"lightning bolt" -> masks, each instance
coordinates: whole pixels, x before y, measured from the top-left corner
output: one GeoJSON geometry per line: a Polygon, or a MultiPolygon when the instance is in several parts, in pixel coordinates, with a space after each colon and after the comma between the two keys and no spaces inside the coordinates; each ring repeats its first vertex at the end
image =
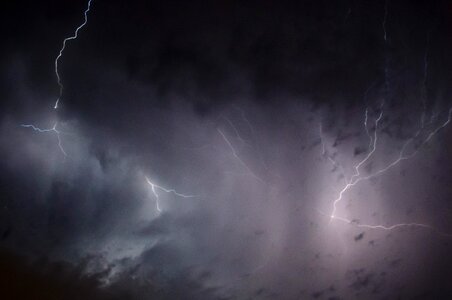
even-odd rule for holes
{"type": "Polygon", "coordinates": [[[55,60],[55,74],[57,78],[57,82],[59,87],[59,95],[55,103],[54,108],[54,109],[58,109],[58,105],[63,93],[63,84],[62,84],[60,75],[58,69],[58,65],[59,61],[62,57],[64,51],[66,47],[66,44],[68,41],[77,39],[79,31],[87,24],[88,20],[88,13],[90,10],[90,8],[92,0],[88,0],[87,7],[84,13],[84,22],[76,28],[76,29],[73,35],[64,39],[63,43],[58,55],[55,60]]]}
{"type": "Polygon", "coordinates": [[[222,117],[230,126],[233,129],[238,140],[240,140],[241,143],[249,147],[251,147],[251,145],[242,138],[240,134],[238,129],[237,128],[232,122],[229,118],[222,116],[222,117]]]}
{"type": "Polygon", "coordinates": [[[250,131],[254,136],[255,132],[255,131],[253,126],[249,120],[246,116],[245,111],[236,105],[232,105],[232,107],[240,113],[241,117],[247,125],[249,127],[250,131]]]}
{"type": "MultiPolygon", "coordinates": [[[[255,140],[259,139],[255,129],[251,122],[247,117],[245,111],[237,105],[233,104],[232,107],[234,109],[241,114],[240,115],[240,116],[243,121],[247,126],[249,130],[249,132],[255,140]]],[[[262,151],[256,151],[258,155],[261,163],[266,170],[268,170],[268,165],[263,156],[262,151]]],[[[246,144],[255,150],[256,150],[256,147],[251,144],[247,142],[246,143],[246,144]]]]}
{"type": "Polygon", "coordinates": [[[367,162],[372,155],[376,151],[377,139],[377,133],[378,125],[383,115],[383,111],[381,110],[379,115],[377,119],[375,120],[375,124],[374,137],[372,138],[368,131],[367,123],[368,121],[368,109],[366,108],[365,118],[364,125],[369,136],[371,140],[372,148],[365,157],[365,158],[361,160],[358,164],[354,166],[354,173],[348,182],[345,186],[340,192],[338,196],[333,203],[333,210],[331,214],[331,219],[334,219],[336,213],[337,205],[342,199],[343,194],[349,189],[356,184],[359,180],[360,173],[359,169],[363,164],[367,162]]]}
{"type": "Polygon", "coordinates": [[[159,213],[163,212],[160,206],[160,198],[159,194],[156,190],[160,190],[167,193],[171,193],[179,197],[186,198],[193,198],[197,196],[192,195],[188,195],[179,193],[174,189],[167,189],[152,182],[149,178],[145,176],[146,182],[151,186],[151,190],[155,198],[156,202],[156,208],[159,213]]]}
{"type": "Polygon", "coordinates": [[[371,149],[372,145],[372,140],[373,142],[372,136],[370,134],[368,126],[368,109],[366,106],[365,113],[364,125],[366,133],[366,134],[369,138],[369,141],[368,150],[371,149]]]}
{"type": "Polygon", "coordinates": [[[265,181],[254,173],[242,159],[240,158],[231,142],[228,139],[224,133],[219,129],[217,129],[217,130],[230,149],[232,154],[247,171],[260,182],[265,183],[265,181]]]}
{"type": "MultiPolygon", "coordinates": [[[[383,110],[384,100],[380,107],[380,112],[377,118],[375,119],[373,136],[370,134],[368,126],[368,107],[365,111],[364,126],[366,133],[369,138],[369,150],[366,156],[354,166],[354,173],[333,202],[332,207],[332,211],[329,217],[331,221],[336,220],[362,228],[387,230],[388,231],[404,227],[417,227],[429,229],[443,236],[452,237],[452,233],[447,233],[439,230],[428,224],[416,223],[403,223],[395,224],[390,226],[380,225],[360,224],[354,220],[348,219],[337,215],[337,206],[343,198],[344,194],[360,182],[374,178],[383,174],[403,161],[414,157],[423,146],[430,142],[433,137],[450,123],[452,114],[452,108],[449,109],[446,120],[428,134],[426,138],[421,142],[420,146],[416,147],[411,154],[406,154],[406,147],[416,140],[424,129],[424,125],[426,108],[426,87],[428,64],[428,46],[429,40],[427,40],[427,48],[424,57],[424,74],[422,98],[423,109],[420,120],[420,128],[413,136],[404,143],[397,158],[391,162],[385,167],[367,176],[362,176],[360,173],[361,166],[368,162],[377,149],[378,130],[378,126],[383,114],[383,110]]],[[[382,24],[384,33],[384,41],[387,42],[387,35],[386,26],[388,11],[388,0],[386,0],[384,16],[382,24]]],[[[320,137],[322,140],[322,155],[325,155],[325,146],[322,135],[322,130],[320,126],[320,137]]],[[[387,75],[388,69],[386,60],[385,73],[385,88],[388,89],[387,75]]],[[[329,157],[331,163],[338,166],[338,163],[329,157]]]]}
{"type": "MultiPolygon", "coordinates": [[[[54,109],[58,109],[58,105],[63,93],[63,86],[60,75],[58,69],[58,65],[59,61],[62,57],[64,51],[66,47],[66,43],[71,40],[75,40],[78,36],[79,31],[87,24],[88,20],[88,12],[89,12],[92,0],[88,0],[87,7],[84,13],[84,22],[77,27],[73,35],[64,39],[62,46],[55,60],[55,74],[57,78],[57,83],[59,87],[59,95],[54,105],[54,109]]],[[[30,128],[37,132],[42,133],[53,132],[57,137],[59,147],[64,156],[68,156],[62,145],[60,136],[61,132],[57,128],[57,121],[54,126],[51,128],[46,129],[42,129],[34,125],[30,124],[23,124],[19,126],[26,128],[30,128]]]]}
{"type": "Polygon", "coordinates": [[[22,124],[19,126],[26,128],[30,128],[34,131],[41,133],[46,133],[51,132],[55,133],[56,136],[58,141],[58,145],[60,149],[64,156],[67,156],[67,154],[64,149],[62,145],[60,136],[61,132],[56,128],[58,123],[56,122],[52,128],[44,129],[42,129],[31,124],[22,124]]]}
{"type": "MultiPolygon", "coordinates": [[[[378,124],[382,117],[383,111],[381,110],[379,115],[375,121],[375,126],[373,138],[370,136],[373,141],[371,149],[366,157],[354,166],[355,171],[349,181],[339,193],[337,198],[333,202],[333,208],[330,217],[330,222],[336,220],[351,224],[361,228],[391,230],[403,227],[417,227],[426,228],[434,231],[443,236],[452,237],[452,233],[448,233],[440,231],[428,224],[416,223],[402,223],[389,226],[381,225],[358,224],[356,221],[339,216],[336,213],[338,204],[343,198],[344,194],[357,184],[362,181],[371,179],[381,175],[400,163],[415,156],[423,146],[430,142],[433,137],[442,129],[446,127],[451,122],[452,114],[452,108],[450,108],[448,112],[447,119],[428,134],[427,138],[423,140],[420,146],[416,148],[413,152],[409,154],[405,153],[407,146],[415,140],[420,133],[421,129],[411,138],[406,141],[399,152],[399,156],[385,167],[367,176],[361,176],[359,169],[366,162],[367,162],[376,150],[377,142],[377,138],[378,124]]],[[[366,110],[366,114],[364,123],[366,128],[368,119],[366,110]]]]}
{"type": "MultiPolygon", "coordinates": [[[[389,231],[394,230],[392,229],[411,227],[418,227],[428,229],[442,236],[447,237],[452,237],[452,233],[449,233],[441,231],[434,227],[430,225],[421,223],[405,223],[395,224],[390,226],[380,225],[376,225],[360,224],[353,220],[337,216],[335,216],[334,219],[349,224],[353,225],[356,227],[360,228],[375,229],[379,229],[389,231]]],[[[319,211],[320,214],[325,215],[325,214],[319,211]]]]}

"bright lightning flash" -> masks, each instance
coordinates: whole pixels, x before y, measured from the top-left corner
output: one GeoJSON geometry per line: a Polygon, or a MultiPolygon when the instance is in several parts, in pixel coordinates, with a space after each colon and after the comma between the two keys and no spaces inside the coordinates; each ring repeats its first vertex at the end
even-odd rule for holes
{"type": "Polygon", "coordinates": [[[160,190],[167,193],[172,193],[177,196],[179,197],[186,198],[192,198],[197,197],[193,195],[189,195],[178,193],[176,190],[172,189],[167,189],[154,183],[147,177],[145,177],[147,183],[151,186],[151,190],[155,198],[156,202],[156,208],[159,213],[163,212],[160,206],[160,198],[159,194],[156,190],[160,190]]]}
{"type": "MultiPolygon", "coordinates": [[[[361,228],[391,230],[402,227],[420,227],[432,230],[443,236],[452,237],[451,233],[442,232],[429,225],[420,223],[402,223],[389,226],[381,225],[376,225],[360,224],[353,220],[342,217],[337,215],[337,206],[343,199],[345,193],[351,189],[357,184],[362,181],[377,177],[403,161],[413,157],[418,153],[419,149],[430,141],[439,131],[447,126],[451,122],[452,112],[452,108],[449,109],[446,121],[445,121],[429,133],[425,139],[421,142],[420,146],[415,149],[412,153],[407,154],[406,151],[407,146],[414,141],[414,139],[418,137],[422,128],[411,138],[406,141],[401,149],[397,158],[383,168],[370,175],[364,176],[360,175],[360,167],[367,162],[376,151],[378,134],[378,125],[383,115],[382,107],[380,107],[380,113],[375,122],[375,127],[373,136],[370,135],[367,126],[368,118],[367,109],[366,109],[364,125],[369,137],[371,141],[371,148],[368,154],[354,166],[354,173],[339,193],[337,197],[333,202],[332,212],[330,215],[330,222],[336,220],[351,224],[361,228]]],[[[325,147],[323,143],[322,150],[322,155],[325,155],[325,147]]]]}
{"type": "MultiPolygon", "coordinates": [[[[58,69],[58,63],[61,58],[66,47],[66,43],[70,40],[75,40],[78,36],[79,31],[87,24],[88,18],[88,13],[90,9],[91,3],[92,0],[88,0],[87,7],[84,13],[84,22],[77,27],[73,35],[64,39],[62,47],[60,50],[58,55],[55,60],[55,74],[57,78],[57,82],[59,87],[59,95],[55,103],[54,109],[58,109],[58,105],[63,93],[63,86],[60,75],[58,69]]],[[[27,128],[31,128],[35,131],[40,133],[53,132],[56,134],[58,141],[58,145],[62,153],[67,157],[67,154],[62,146],[60,135],[62,133],[56,129],[57,123],[53,127],[48,129],[42,129],[34,125],[30,124],[23,124],[20,126],[27,128]]]]}
{"type": "Polygon", "coordinates": [[[46,133],[51,132],[55,133],[56,136],[58,141],[58,145],[60,149],[64,156],[67,156],[67,154],[64,149],[62,145],[60,136],[61,132],[56,128],[58,124],[57,121],[52,128],[44,129],[42,129],[31,124],[22,124],[21,127],[27,128],[31,128],[35,131],[41,133],[46,133]]]}
{"type": "Polygon", "coordinates": [[[76,40],[78,36],[78,32],[87,24],[88,20],[88,13],[90,9],[91,3],[92,0],[89,0],[87,6],[87,7],[84,13],[84,22],[76,28],[75,32],[74,32],[73,36],[68,37],[63,40],[62,48],[60,50],[58,55],[55,60],[55,74],[57,78],[57,82],[59,87],[59,95],[55,103],[54,108],[55,109],[57,109],[61,96],[62,98],[63,90],[63,84],[62,84],[60,75],[58,69],[58,65],[59,61],[61,58],[66,47],[66,43],[70,40],[76,40]]]}

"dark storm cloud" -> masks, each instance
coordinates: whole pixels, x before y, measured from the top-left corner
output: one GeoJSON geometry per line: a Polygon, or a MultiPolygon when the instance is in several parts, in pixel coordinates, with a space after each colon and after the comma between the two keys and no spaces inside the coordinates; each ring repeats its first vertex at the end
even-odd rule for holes
{"type": "Polygon", "coordinates": [[[67,264],[61,263],[50,263],[44,260],[31,264],[22,257],[3,251],[0,254],[0,259],[2,267],[1,284],[3,294],[2,296],[7,298],[22,299],[33,297],[41,299],[81,299],[79,297],[93,299],[108,299],[107,294],[98,289],[98,282],[96,276],[87,276],[83,274],[83,270],[79,267],[73,267],[67,264]]]}
{"type": "MultiPolygon", "coordinates": [[[[361,169],[368,175],[396,157],[405,140],[415,135],[425,98],[430,130],[445,120],[450,96],[450,3],[387,1],[387,42],[383,38],[384,2],[359,2],[303,1],[296,3],[221,1],[208,2],[93,1],[89,21],[77,40],[69,43],[62,59],[60,71],[65,87],[60,109],[52,111],[56,93],[54,60],[63,39],[81,20],[85,2],[6,2],[2,27],[10,30],[3,35],[1,84],[0,167],[1,190],[0,231],[4,275],[15,271],[14,284],[23,280],[32,292],[52,291],[54,299],[80,292],[76,297],[104,299],[281,299],[426,298],[450,296],[451,263],[447,256],[452,243],[428,231],[413,229],[386,232],[358,229],[343,223],[327,223],[331,205],[357,161],[369,152],[369,140],[364,131],[364,109],[368,106],[369,132],[373,132],[381,101],[385,100],[376,158],[361,169]],[[31,123],[47,129],[57,121],[67,158],[61,153],[55,133],[38,133],[18,125],[31,123]],[[159,190],[162,213],[156,211],[156,199],[144,177],[165,188],[195,196],[189,199],[159,190]],[[427,52],[428,76],[424,75],[427,52]],[[328,158],[341,163],[332,166],[328,158]]],[[[450,215],[450,129],[445,129],[410,162],[396,168],[385,176],[366,181],[347,195],[339,210],[355,224],[421,221],[445,230],[451,228],[450,215]]],[[[407,150],[416,151],[429,132],[421,132],[407,150]]],[[[13,292],[23,292],[14,285],[13,292]]]]}
{"type": "Polygon", "coordinates": [[[163,289],[158,286],[158,273],[148,276],[147,282],[142,282],[134,277],[132,271],[122,275],[123,278],[107,288],[103,287],[102,281],[107,271],[87,275],[85,269],[94,258],[85,257],[77,266],[62,262],[50,262],[44,258],[32,263],[29,262],[23,257],[2,251],[0,258],[2,265],[1,285],[4,297],[18,299],[36,298],[41,299],[106,299],[110,300],[117,299],[207,299],[214,298],[215,289],[207,289],[199,285],[198,280],[187,274],[179,274],[178,277],[166,283],[172,289],[163,289]]]}

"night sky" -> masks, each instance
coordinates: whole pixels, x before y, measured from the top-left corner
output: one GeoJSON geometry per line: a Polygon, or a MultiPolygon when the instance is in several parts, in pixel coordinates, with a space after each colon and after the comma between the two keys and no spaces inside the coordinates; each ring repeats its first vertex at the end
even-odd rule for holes
{"type": "Polygon", "coordinates": [[[64,87],[57,109],[53,109],[59,93],[55,62],[64,42],[83,23],[88,1],[3,1],[1,5],[0,119],[0,299],[408,299],[452,299],[452,1],[389,1],[190,1],[92,0],[86,24],[80,28],[77,38],[68,40],[56,68],[64,87]]]}

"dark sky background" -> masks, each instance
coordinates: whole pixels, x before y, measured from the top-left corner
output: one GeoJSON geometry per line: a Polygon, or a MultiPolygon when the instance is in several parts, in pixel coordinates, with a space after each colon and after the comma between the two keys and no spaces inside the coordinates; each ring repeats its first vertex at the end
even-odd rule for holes
{"type": "Polygon", "coordinates": [[[452,124],[446,124],[452,104],[452,1],[120,1],[93,0],[87,23],[76,40],[69,41],[58,66],[65,89],[58,110],[52,109],[58,94],[54,63],[63,42],[82,23],[87,1],[5,1],[1,4],[0,157],[0,298],[10,299],[452,299],[452,124]],[[374,149],[368,138],[378,136],[375,151],[359,170],[362,177],[377,173],[397,159],[406,142],[405,155],[416,154],[375,177],[361,182],[345,192],[335,214],[352,222],[330,219],[333,203],[355,171],[354,167],[374,149]],[[389,226],[402,223],[422,223],[431,227],[403,226],[390,230],[362,228],[361,224],[389,226]],[[59,148],[57,132],[37,132],[20,124],[31,124],[43,129],[52,128],[56,122],[65,156],[59,148]],[[156,187],[157,199],[145,178],[159,186],[192,197],[186,198],[156,187]]]}

